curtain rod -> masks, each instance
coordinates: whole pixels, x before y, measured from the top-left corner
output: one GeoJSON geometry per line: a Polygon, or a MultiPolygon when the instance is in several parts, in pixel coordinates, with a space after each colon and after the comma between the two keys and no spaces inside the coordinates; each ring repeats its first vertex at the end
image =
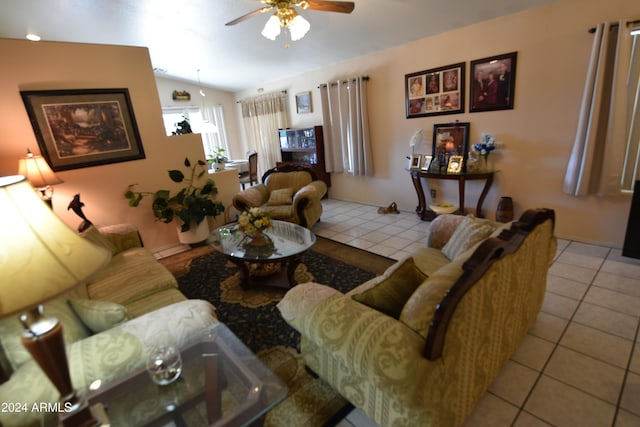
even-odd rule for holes
{"type": "MultiPolygon", "coordinates": [[[[640,24],[640,20],[634,20],[626,23],[627,28],[629,26],[640,24]]],[[[596,29],[596,27],[592,27],[590,28],[589,28],[588,32],[592,34],[595,33],[596,29]]]]}
{"type": "MultiPolygon", "coordinates": [[[[259,95],[253,98],[259,98],[257,97],[273,94],[278,92],[272,92],[270,93],[259,95]]],[[[281,90],[280,93],[283,94],[287,94],[287,90],[281,90]]],[[[240,103],[246,100],[245,98],[244,100],[240,100],[236,101],[236,103],[240,103]]]]}
{"type": "MultiPolygon", "coordinates": [[[[357,78],[353,78],[351,79],[347,79],[341,80],[342,82],[355,81],[356,81],[357,78]]],[[[364,80],[367,81],[369,80],[369,76],[365,76],[367,75],[361,77],[363,81],[364,80]]],[[[322,84],[317,87],[319,88],[325,86],[326,86],[326,84],[322,84]]],[[[337,85],[337,83],[333,82],[335,83],[331,83],[332,86],[337,85]]]]}

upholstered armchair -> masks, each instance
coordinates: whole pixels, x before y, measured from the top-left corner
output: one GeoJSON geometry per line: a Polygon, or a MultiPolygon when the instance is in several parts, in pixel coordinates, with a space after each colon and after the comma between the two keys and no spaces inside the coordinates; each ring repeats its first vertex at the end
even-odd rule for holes
{"type": "Polygon", "coordinates": [[[317,178],[313,170],[300,167],[285,166],[271,169],[262,176],[262,183],[237,193],[233,198],[233,205],[237,210],[242,211],[254,207],[259,207],[271,215],[273,219],[295,223],[310,229],[319,220],[322,213],[322,207],[321,200],[327,192],[327,187],[325,183],[317,178]]]}

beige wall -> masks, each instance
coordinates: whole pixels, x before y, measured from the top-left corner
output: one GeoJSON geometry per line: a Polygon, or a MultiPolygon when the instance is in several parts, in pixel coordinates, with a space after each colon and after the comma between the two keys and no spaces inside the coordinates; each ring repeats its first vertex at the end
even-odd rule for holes
{"type": "MultiPolygon", "coordinates": [[[[471,143],[476,142],[482,132],[494,134],[502,146],[490,157],[499,172],[485,203],[485,214],[493,217],[499,196],[513,196],[517,216],[526,208],[548,206],[557,210],[557,232],[561,237],[616,246],[622,245],[630,203],[629,197],[614,198],[572,197],[561,192],[564,172],[573,141],[586,66],[593,36],[586,31],[598,22],[622,18],[640,19],[640,2],[633,0],[559,0],[550,5],[467,27],[331,66],[294,78],[264,86],[264,93],[284,89],[289,92],[292,128],[322,123],[318,85],[330,79],[369,74],[369,106],[375,173],[373,178],[333,175],[330,197],[384,206],[395,200],[401,209],[413,212],[418,202],[406,168],[410,139],[416,130],[424,129],[428,153],[431,149],[433,123],[470,122],[471,143]],[[469,61],[512,51],[518,51],[515,106],[513,110],[406,119],[404,107],[404,74],[465,61],[468,69],[469,61]],[[296,114],[294,94],[312,90],[313,114],[296,114]]],[[[440,195],[439,201],[457,201],[457,194],[453,182],[435,183],[440,195]]],[[[468,183],[467,206],[474,207],[479,183],[468,183]]],[[[257,94],[256,88],[236,94],[239,99],[257,94]]],[[[467,90],[470,84],[467,70],[467,90]]]]}
{"type": "Polygon", "coordinates": [[[140,189],[154,191],[161,188],[171,189],[173,184],[166,175],[169,169],[181,168],[185,155],[193,160],[204,157],[200,135],[165,137],[157,88],[147,48],[44,42],[35,43],[19,40],[0,39],[0,51],[3,61],[0,83],[0,116],[3,130],[0,134],[0,175],[16,174],[18,161],[29,147],[35,154],[40,152],[20,94],[20,90],[115,88],[128,88],[147,159],[65,171],[57,173],[64,183],[55,186],[54,207],[55,213],[75,229],[81,220],[65,207],[77,192],[86,206],[84,212],[96,225],[106,225],[123,222],[139,225],[147,248],[156,249],[177,243],[176,225],[155,222],[147,201],[137,209],[128,207],[124,192],[129,184],[138,183],[140,189]]]}

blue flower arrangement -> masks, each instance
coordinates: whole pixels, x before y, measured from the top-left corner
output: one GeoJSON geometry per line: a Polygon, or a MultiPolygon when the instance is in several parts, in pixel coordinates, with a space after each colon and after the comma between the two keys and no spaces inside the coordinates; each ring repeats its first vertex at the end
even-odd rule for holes
{"type": "Polygon", "coordinates": [[[480,155],[486,158],[490,153],[492,151],[496,149],[496,143],[495,139],[492,135],[488,134],[482,134],[479,142],[473,145],[474,150],[479,152],[480,155]]]}

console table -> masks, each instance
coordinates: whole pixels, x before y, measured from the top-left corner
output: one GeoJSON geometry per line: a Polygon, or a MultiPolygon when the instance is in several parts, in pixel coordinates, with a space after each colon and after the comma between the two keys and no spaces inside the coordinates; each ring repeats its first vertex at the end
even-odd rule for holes
{"type": "Polygon", "coordinates": [[[438,172],[431,172],[420,170],[410,170],[411,178],[418,197],[418,205],[416,208],[416,212],[421,219],[429,221],[435,218],[438,214],[429,208],[426,202],[425,193],[422,185],[421,178],[429,179],[448,180],[458,180],[459,204],[459,208],[457,213],[465,215],[465,185],[467,180],[485,180],[485,184],[483,189],[477,202],[475,215],[479,218],[483,218],[482,211],[482,205],[487,194],[492,184],[494,177],[494,171],[484,172],[471,172],[454,174],[438,172]]]}

